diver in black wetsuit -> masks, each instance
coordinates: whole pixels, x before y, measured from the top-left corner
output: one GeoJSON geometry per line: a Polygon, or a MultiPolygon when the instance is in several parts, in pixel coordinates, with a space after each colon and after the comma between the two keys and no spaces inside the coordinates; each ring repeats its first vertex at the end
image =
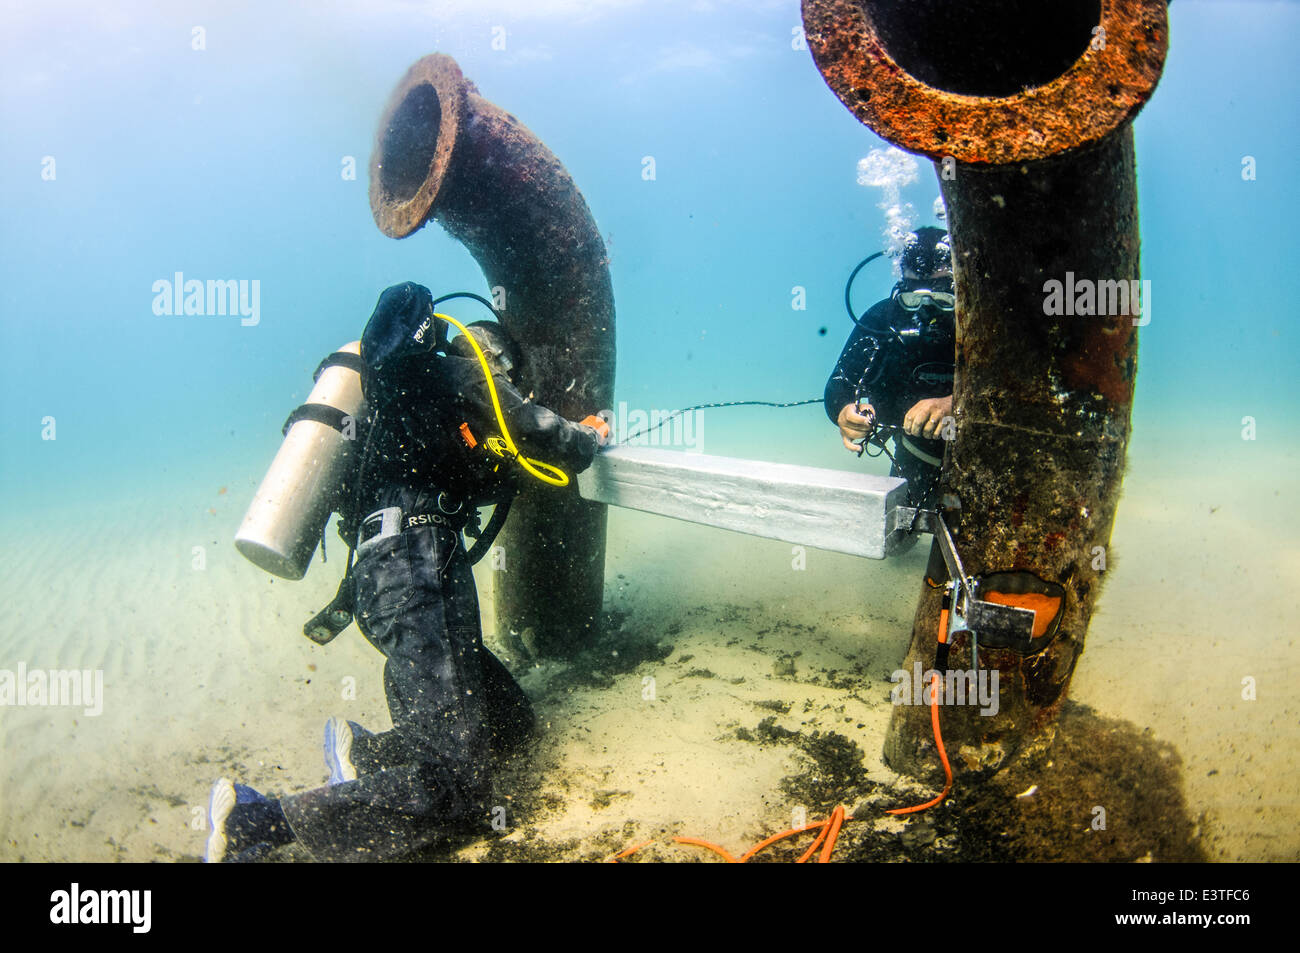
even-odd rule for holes
{"type": "MultiPolygon", "coordinates": [[[[493,454],[485,444],[500,431],[482,366],[464,334],[449,342],[428,290],[408,282],[385,290],[362,336],[363,388],[372,422],[355,484],[358,500],[343,522],[358,531],[353,577],[356,620],[363,634],[386,658],[384,681],[393,730],[374,735],[354,723],[332,718],[325,731],[328,786],[275,801],[225,779],[213,786],[208,860],[254,860],[280,844],[298,840],[319,860],[382,860],[420,848],[452,832],[484,824],[490,819],[491,756],[523,741],[534,723],[530,704],[505,667],[483,646],[475,584],[459,534],[481,505],[508,503],[526,476],[517,460],[493,454]]],[[[608,435],[608,425],[594,416],[575,424],[526,399],[517,388],[524,358],[514,341],[495,322],[478,322],[467,327],[488,360],[504,419],[522,458],[537,457],[572,474],[585,470],[608,435]]]]}
{"type": "Polygon", "coordinates": [[[892,475],[906,478],[913,505],[930,507],[936,504],[938,478],[943,456],[943,425],[951,414],[955,355],[954,294],[948,233],[937,227],[922,227],[901,253],[902,276],[890,297],[870,307],[851,334],[825,387],[824,402],[827,415],[839,428],[845,447],[860,454],[862,446],[853,442],[869,436],[879,424],[895,427],[892,475]]]}

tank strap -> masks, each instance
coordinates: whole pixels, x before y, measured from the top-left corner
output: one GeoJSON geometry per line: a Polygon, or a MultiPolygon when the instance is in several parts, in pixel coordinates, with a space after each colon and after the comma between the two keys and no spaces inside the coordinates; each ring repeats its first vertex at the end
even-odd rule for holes
{"type": "Polygon", "coordinates": [[[326,404],[314,403],[305,403],[297,408],[290,414],[282,428],[282,434],[286,435],[291,427],[296,423],[303,420],[309,420],[326,425],[342,433],[344,428],[344,420],[349,416],[341,410],[326,404]]]}
{"type": "Polygon", "coordinates": [[[341,366],[361,374],[365,366],[359,355],[342,351],[336,351],[324,357],[313,374],[313,381],[317,380],[322,372],[329,366],[341,366]]]}

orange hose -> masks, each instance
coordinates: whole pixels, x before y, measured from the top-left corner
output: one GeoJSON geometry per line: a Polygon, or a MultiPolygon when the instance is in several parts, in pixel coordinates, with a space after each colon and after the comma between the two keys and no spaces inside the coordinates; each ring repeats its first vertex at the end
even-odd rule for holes
{"type": "MultiPolygon", "coordinates": [[[[937,805],[945,799],[952,787],[953,777],[950,765],[943,744],[939,724],[938,705],[931,704],[931,717],[936,745],[945,771],[946,783],[941,793],[933,799],[920,805],[904,808],[887,810],[886,813],[892,815],[900,815],[918,812],[937,805]]],[[[932,677],[932,694],[937,697],[939,679],[937,673],[932,677]]]]}
{"type": "Polygon", "coordinates": [[[826,837],[830,828],[830,819],[820,825],[820,830],[817,836],[812,843],[807,849],[804,854],[797,859],[795,863],[805,863],[810,859],[826,837]]]}
{"type": "Polygon", "coordinates": [[[673,840],[678,843],[689,844],[706,848],[720,855],[729,863],[739,863],[738,859],[733,856],[723,848],[717,845],[699,838],[683,837],[674,837],[673,840]]]}
{"type": "Polygon", "coordinates": [[[826,836],[826,840],[819,858],[819,862],[824,864],[829,862],[840,830],[845,820],[845,814],[843,806],[837,806],[828,824],[828,832],[826,836]]]}
{"type": "MultiPolygon", "coordinates": [[[[902,815],[918,812],[937,805],[944,800],[952,788],[953,776],[943,743],[940,728],[939,710],[937,703],[939,691],[939,676],[936,671],[932,676],[930,697],[929,701],[933,733],[937,750],[944,768],[946,780],[943,790],[937,797],[925,803],[906,808],[894,809],[885,812],[891,815],[902,815]]],[[[938,641],[942,644],[947,642],[948,609],[942,609],[940,615],[938,641]]]]}
{"type": "Polygon", "coordinates": [[[632,846],[617,854],[609,862],[614,863],[621,859],[629,856],[635,852],[653,843],[653,840],[649,840],[632,846]]]}
{"type": "MultiPolygon", "coordinates": [[[[827,820],[790,829],[768,837],[737,858],[721,846],[700,838],[688,837],[674,837],[673,842],[702,847],[720,855],[727,863],[746,863],[761,851],[783,839],[817,829],[819,833],[812,844],[796,862],[803,863],[810,859],[819,846],[823,849],[818,861],[824,863],[829,862],[838,835],[844,823],[854,818],[840,805],[835,808],[827,820]]],[[[626,858],[654,841],[647,841],[628,848],[613,857],[611,863],[626,858]]]]}
{"type": "Polygon", "coordinates": [[[785,838],[799,834],[807,831],[824,827],[826,822],[818,822],[787,830],[769,837],[745,853],[740,859],[740,863],[745,863],[763,849],[785,838]]]}
{"type": "MultiPolygon", "coordinates": [[[[796,863],[805,863],[810,860],[820,845],[819,863],[829,863],[839,833],[844,823],[853,819],[840,804],[824,822],[808,824],[769,836],[737,859],[720,846],[699,838],[673,837],[674,842],[703,847],[720,855],[729,863],[746,863],[762,850],[783,839],[816,829],[820,832],[796,863]]],[[[953,774],[941,735],[938,700],[941,687],[939,673],[935,672],[932,677],[928,702],[935,744],[945,772],[945,784],[940,794],[925,803],[910,807],[887,810],[890,815],[904,815],[919,812],[937,805],[947,797],[953,785],[953,774]]],[[[938,642],[946,645],[948,636],[947,628],[949,609],[941,609],[939,620],[938,642]]],[[[651,842],[647,841],[615,855],[614,862],[635,852],[651,842]]]]}

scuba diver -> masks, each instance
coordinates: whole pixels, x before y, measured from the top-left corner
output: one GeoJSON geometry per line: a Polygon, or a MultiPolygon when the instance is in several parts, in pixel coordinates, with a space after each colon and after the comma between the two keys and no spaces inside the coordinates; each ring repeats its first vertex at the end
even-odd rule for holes
{"type": "Polygon", "coordinates": [[[891,475],[906,478],[912,505],[929,509],[936,504],[944,444],[941,438],[944,420],[951,415],[955,357],[955,299],[948,232],[928,225],[917,230],[901,252],[902,276],[889,297],[877,303],[859,318],[824,389],[824,406],[829,419],[838,426],[845,448],[861,455],[869,441],[884,448],[884,440],[893,437],[891,475]]]}
{"type": "Polygon", "coordinates": [[[325,729],[326,786],[276,800],[223,778],[212,788],[207,861],[256,861],[277,846],[297,841],[321,861],[384,860],[489,821],[493,757],[522,743],[533,727],[530,702],[501,662],[483,645],[475,581],[459,534],[475,535],[479,505],[498,505],[473,552],[488,544],[527,473],[558,485],[589,466],[609,435],[608,423],[594,415],[574,424],[525,397],[525,356],[498,322],[477,321],[452,340],[428,288],[409,282],[384,290],[360,340],[361,382],[368,410],[364,446],[342,508],[339,533],[357,545],[340,593],[368,641],[385,656],[384,683],[393,729],[377,734],[337,717],[325,729]]]}

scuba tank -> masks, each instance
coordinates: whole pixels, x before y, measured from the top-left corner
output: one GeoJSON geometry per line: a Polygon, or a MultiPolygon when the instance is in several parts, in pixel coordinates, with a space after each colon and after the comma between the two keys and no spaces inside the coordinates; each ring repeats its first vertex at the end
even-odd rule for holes
{"type": "Polygon", "coordinates": [[[361,384],[360,341],[352,341],[324,359],[314,375],[315,384],[307,400],[289,416],[283,428],[284,440],[262,481],[235,537],[236,548],[256,566],[284,579],[302,580],[331,513],[339,507],[357,460],[357,439],[364,403],[361,384]]]}

